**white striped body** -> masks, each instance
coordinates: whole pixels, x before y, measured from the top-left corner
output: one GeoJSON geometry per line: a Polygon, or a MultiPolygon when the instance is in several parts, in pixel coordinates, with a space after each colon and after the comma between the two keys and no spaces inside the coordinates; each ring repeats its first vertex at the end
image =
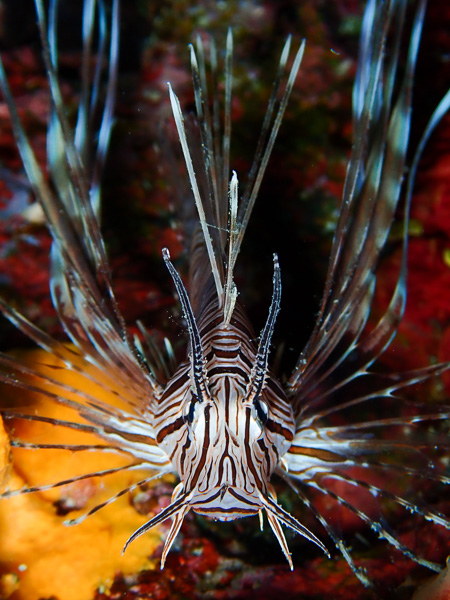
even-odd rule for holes
{"type": "Polygon", "coordinates": [[[155,419],[158,446],[168,455],[180,477],[185,492],[195,490],[189,506],[197,512],[225,520],[256,513],[263,508],[259,491],[267,496],[270,477],[291,445],[295,427],[292,409],[281,387],[273,376],[268,374],[256,411],[254,402],[247,399],[251,373],[256,357],[256,347],[252,341],[255,337],[242,310],[237,306],[230,324],[225,326],[222,312],[215,303],[199,318],[199,328],[205,355],[210,400],[198,402],[192,388],[190,363],[183,365],[168,383],[160,400],[158,412],[155,419]]]}

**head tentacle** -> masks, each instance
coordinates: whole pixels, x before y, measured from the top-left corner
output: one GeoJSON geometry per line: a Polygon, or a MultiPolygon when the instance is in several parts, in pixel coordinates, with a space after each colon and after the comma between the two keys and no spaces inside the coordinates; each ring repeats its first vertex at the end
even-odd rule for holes
{"type": "Polygon", "coordinates": [[[163,252],[163,258],[174,282],[182,307],[183,313],[187,323],[191,349],[190,355],[192,370],[192,376],[196,392],[197,401],[201,402],[210,396],[207,383],[207,375],[206,375],[204,354],[200,335],[190,303],[187,292],[179,275],[170,260],[170,255],[168,250],[164,247],[163,252]]]}
{"type": "Polygon", "coordinates": [[[281,274],[278,260],[278,256],[274,253],[273,258],[274,267],[273,282],[273,292],[271,304],[268,317],[260,338],[254,367],[252,371],[247,393],[247,399],[252,402],[260,395],[264,385],[267,373],[269,352],[276,319],[280,309],[281,295],[281,274]]]}

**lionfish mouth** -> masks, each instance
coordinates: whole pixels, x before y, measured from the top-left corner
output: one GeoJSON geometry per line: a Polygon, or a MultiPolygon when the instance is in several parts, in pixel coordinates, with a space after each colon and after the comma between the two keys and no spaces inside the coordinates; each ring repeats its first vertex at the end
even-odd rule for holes
{"type": "Polygon", "coordinates": [[[251,515],[255,515],[259,513],[263,507],[260,499],[253,494],[250,494],[237,487],[226,484],[224,484],[219,487],[214,488],[205,493],[197,494],[190,503],[191,509],[196,513],[216,519],[224,521],[230,520],[251,515]]]}
{"type": "Polygon", "coordinates": [[[249,505],[246,493],[227,485],[213,489],[203,501],[198,499],[206,494],[199,494],[196,489],[183,493],[183,485],[181,482],[174,490],[171,504],[164,509],[132,534],[124,546],[122,554],[135,539],[170,518],[174,519],[166,540],[161,557],[161,569],[163,569],[168,554],[183,522],[185,516],[191,509],[200,514],[225,521],[255,514],[261,514],[264,508],[270,525],[292,570],[293,570],[293,563],[281,525],[283,524],[315,544],[330,558],[330,554],[323,543],[308,529],[279,505],[276,500],[276,495],[271,485],[267,494],[258,490],[259,502],[253,495],[251,502],[253,506],[249,505]],[[214,508],[208,509],[208,503],[214,504],[214,508]],[[217,500],[221,502],[217,508],[217,500]]]}

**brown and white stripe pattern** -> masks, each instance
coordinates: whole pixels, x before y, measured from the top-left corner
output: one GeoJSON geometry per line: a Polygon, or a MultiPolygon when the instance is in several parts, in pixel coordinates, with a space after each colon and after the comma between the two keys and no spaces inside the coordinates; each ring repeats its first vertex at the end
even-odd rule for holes
{"type": "MultiPolygon", "coordinates": [[[[283,523],[327,552],[322,542],[277,503],[271,478],[276,473],[290,483],[306,507],[310,508],[363,584],[370,584],[366,574],[354,562],[348,547],[315,500],[322,497],[347,508],[398,551],[435,571],[440,566],[412,552],[385,524],[385,515],[374,516],[335,487],[335,482],[389,502],[435,526],[450,529],[449,518],[412,500],[394,484],[398,475],[410,482],[450,483],[443,469],[447,445],[425,427],[450,421],[450,411],[396,404],[393,413],[377,416],[383,400],[393,400],[400,389],[443,372],[450,364],[441,364],[402,374],[383,374],[370,370],[395,334],[404,309],[408,212],[416,159],[412,165],[406,202],[402,265],[390,305],[375,329],[365,329],[376,284],[376,269],[397,208],[405,168],[411,108],[411,91],[425,5],[419,0],[408,38],[410,43],[404,77],[394,98],[398,51],[402,39],[406,0],[368,1],[364,20],[354,98],[354,142],[323,298],[314,331],[286,385],[282,385],[268,367],[271,338],[280,304],[281,278],[278,260],[274,258],[273,295],[268,317],[258,341],[238,299],[232,273],[263,176],[303,54],[303,43],[294,57],[290,72],[284,77],[291,41],[285,43],[247,187],[239,197],[237,174],[230,174],[232,35],[228,35],[225,56],[223,139],[219,139],[218,101],[208,104],[205,50],[200,40],[191,53],[195,98],[200,134],[204,164],[194,165],[178,99],[170,87],[169,94],[198,214],[198,226],[192,235],[188,294],[165,249],[163,256],[178,291],[189,338],[187,358],[165,382],[159,375],[158,360],[147,360],[140,342],[131,340],[115,300],[99,225],[99,178],[112,125],[112,110],[117,66],[118,0],[113,0],[107,97],[92,167],[84,166],[88,131],[72,140],[57,82],[55,37],[49,35],[42,0],[35,0],[53,102],[49,134],[49,171],[55,187],[48,186],[23,130],[2,67],[0,85],[10,110],[17,140],[27,174],[43,208],[53,237],[51,294],[63,326],[77,349],[72,350],[40,331],[3,302],[0,307],[5,316],[71,372],[81,373],[88,387],[73,389],[58,378],[58,374],[42,374],[5,355],[0,355],[0,379],[18,389],[40,394],[39,415],[5,409],[4,418],[30,420],[91,434],[95,442],[83,445],[59,444],[65,450],[113,451],[124,455],[129,462],[116,470],[145,470],[147,476],[72,522],[78,522],[123,494],[167,472],[177,473],[181,481],[174,491],[171,504],[131,535],[124,549],[138,536],[169,518],[174,519],[162,555],[162,566],[188,510],[226,521],[264,511],[292,569],[292,561],[281,527],[283,523]],[[45,404],[63,406],[74,416],[64,420],[45,413],[45,404]],[[199,171],[208,191],[203,199],[196,175],[199,171]],[[110,405],[102,400],[99,387],[111,391],[110,405]],[[434,460],[426,455],[428,449],[437,447],[441,454],[434,460]],[[371,476],[381,472],[386,482],[381,486],[371,476]],[[416,427],[424,424],[423,437],[414,437],[416,427]],[[385,50],[392,37],[392,54],[385,50]]],[[[103,34],[107,30],[103,2],[85,2],[85,59],[93,63],[90,46],[97,14],[103,34]]],[[[83,79],[79,123],[92,123],[98,97],[98,80],[83,79]]],[[[83,478],[108,475],[98,471],[51,484],[2,492],[1,497],[49,489],[83,478]]],[[[12,439],[12,446],[44,451],[56,445],[12,439]]],[[[426,132],[425,140],[450,103],[447,95],[426,132]]],[[[215,70],[217,53],[211,40],[211,61],[215,70]]]]}
{"type": "MultiPolygon", "coordinates": [[[[180,367],[158,399],[158,407],[155,413],[156,442],[172,461],[181,481],[174,493],[171,505],[155,518],[159,521],[170,516],[175,517],[163,552],[162,565],[188,509],[224,521],[258,513],[263,509],[267,510],[270,523],[291,566],[292,562],[279,522],[286,522],[298,532],[317,544],[325,551],[323,544],[309,531],[276,504],[270,478],[292,443],[295,426],[292,409],[279,383],[267,370],[267,358],[275,319],[279,309],[280,292],[279,267],[275,257],[274,293],[268,319],[258,346],[254,344],[254,333],[240,305],[236,304],[229,324],[215,297],[208,301],[196,322],[180,279],[170,264],[170,269],[180,296],[191,339],[190,362],[180,367]],[[200,354],[198,372],[195,364],[195,354],[200,354]],[[203,388],[197,379],[204,376],[203,388]]],[[[153,520],[132,535],[126,545],[154,525],[153,520]]]]}
{"type": "Polygon", "coordinates": [[[261,507],[258,489],[267,495],[267,484],[281,457],[290,447],[294,433],[294,420],[292,410],[281,387],[271,375],[267,376],[264,389],[258,401],[258,409],[247,398],[251,372],[256,359],[256,348],[252,341],[254,335],[245,316],[238,305],[229,326],[224,327],[222,311],[218,307],[212,303],[200,320],[199,328],[205,355],[205,367],[210,395],[209,406],[202,407],[192,392],[191,367],[189,363],[181,367],[167,386],[159,401],[158,412],[155,417],[156,441],[167,453],[188,490],[197,489],[198,497],[192,504],[198,512],[215,514],[213,516],[224,518],[257,512],[261,507]],[[238,500],[240,489],[245,500],[238,500]]]}

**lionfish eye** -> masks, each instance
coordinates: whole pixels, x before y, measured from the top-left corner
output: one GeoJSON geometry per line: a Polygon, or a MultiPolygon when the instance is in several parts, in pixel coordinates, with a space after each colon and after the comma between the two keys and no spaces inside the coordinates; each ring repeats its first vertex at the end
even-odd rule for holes
{"type": "Polygon", "coordinates": [[[185,404],[184,408],[183,409],[183,419],[186,424],[191,425],[193,421],[194,417],[196,404],[198,403],[198,399],[193,395],[191,400],[185,404]]]}
{"type": "Polygon", "coordinates": [[[258,420],[262,426],[265,426],[267,422],[269,409],[267,403],[259,398],[254,399],[254,409],[256,420],[258,420]]]}

